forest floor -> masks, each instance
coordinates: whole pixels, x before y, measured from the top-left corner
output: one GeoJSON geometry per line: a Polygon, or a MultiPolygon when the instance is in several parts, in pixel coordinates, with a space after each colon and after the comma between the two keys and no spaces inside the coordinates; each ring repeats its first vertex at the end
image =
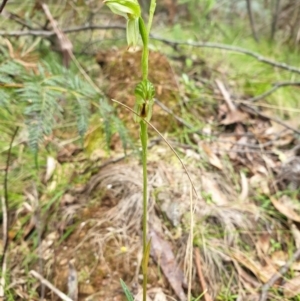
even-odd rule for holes
{"type": "MultiPolygon", "coordinates": [[[[150,80],[155,84],[156,94],[152,123],[163,136],[158,135],[153,129],[149,128],[149,235],[151,242],[148,283],[148,298],[154,301],[187,300],[188,274],[191,268],[191,287],[193,300],[300,300],[300,205],[299,201],[300,165],[299,139],[300,129],[297,76],[300,72],[278,66],[275,59],[258,60],[252,55],[238,53],[244,59],[236,58],[225,49],[198,48],[191,44],[184,47],[166,41],[153,40],[153,49],[150,53],[150,80]],[[188,171],[188,177],[180,161],[164,139],[175,149],[188,171]],[[190,178],[196,189],[198,195],[192,195],[190,178]],[[192,267],[189,262],[190,254],[194,257],[192,267]],[[286,82],[293,75],[293,82],[286,82]],[[289,90],[280,94],[281,89],[289,90]]],[[[102,121],[92,108],[90,123],[82,143],[75,130],[62,122],[47,138],[41,148],[42,165],[36,174],[32,173],[34,163],[28,163],[30,155],[25,136],[25,123],[15,140],[11,162],[6,163],[12,141],[5,136],[1,141],[4,198],[8,199],[9,227],[8,232],[9,242],[6,257],[7,268],[5,296],[7,300],[39,300],[41,294],[48,300],[60,300],[53,287],[67,294],[74,290],[78,300],[126,300],[120,284],[120,278],[126,283],[137,300],[141,300],[141,264],[142,172],[139,150],[139,128],[126,108],[114,104],[114,111],[124,123],[129,134],[128,147],[124,153],[121,135],[115,132],[107,148],[102,121]],[[41,285],[38,275],[43,275],[53,286],[41,285]],[[5,184],[6,170],[9,178],[5,184]]],[[[108,47],[96,53],[86,68],[93,81],[105,94],[108,99],[116,99],[132,108],[134,103],[133,90],[139,78],[141,51],[116,47],[108,47]]],[[[30,63],[24,59],[13,55],[14,43],[7,39],[1,45],[9,50],[9,59],[30,63]]],[[[35,57],[28,68],[34,69],[41,60],[35,57]]],[[[174,40],[181,30],[175,27],[172,33],[174,40]]],[[[38,47],[31,52],[41,58],[38,47]]]]}

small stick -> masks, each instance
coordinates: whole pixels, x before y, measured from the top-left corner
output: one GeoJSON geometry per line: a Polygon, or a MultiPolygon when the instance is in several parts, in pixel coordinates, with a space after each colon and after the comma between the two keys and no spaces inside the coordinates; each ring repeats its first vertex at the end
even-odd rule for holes
{"type": "Polygon", "coordinates": [[[250,105],[249,105],[242,103],[241,105],[245,110],[249,112],[250,109],[250,115],[252,112],[252,114],[254,113],[268,120],[271,120],[281,125],[290,130],[291,130],[296,133],[300,135],[300,130],[297,129],[289,125],[278,118],[270,116],[267,115],[259,111],[255,108],[250,105]]]}
{"type": "Polygon", "coordinates": [[[267,58],[258,53],[252,51],[245,48],[223,44],[207,42],[201,42],[181,41],[171,40],[159,37],[155,35],[151,35],[154,40],[160,41],[176,49],[180,45],[184,46],[188,46],[202,48],[212,48],[225,50],[246,55],[252,57],[258,61],[272,66],[278,68],[290,71],[296,73],[300,74],[300,68],[281,62],[278,62],[267,58]]]}
{"type": "Polygon", "coordinates": [[[247,102],[255,102],[264,98],[268,96],[274,92],[278,89],[282,87],[291,86],[300,86],[300,82],[278,82],[280,83],[275,83],[271,89],[259,95],[245,100],[247,102]]]}
{"type": "Polygon", "coordinates": [[[8,177],[9,165],[11,157],[11,153],[13,145],[13,142],[18,132],[19,128],[20,127],[16,127],[10,142],[6,163],[5,171],[4,176],[4,181],[3,185],[4,189],[4,197],[1,198],[2,202],[3,222],[3,251],[2,255],[0,259],[0,266],[2,270],[1,274],[0,285],[0,298],[4,297],[6,269],[7,265],[6,264],[8,245],[9,244],[8,237],[9,218],[8,215],[8,177]]]}
{"type": "Polygon", "coordinates": [[[206,283],[202,272],[201,263],[201,259],[200,255],[199,250],[198,248],[194,248],[195,258],[196,265],[198,276],[199,276],[200,284],[202,288],[204,296],[205,301],[214,301],[208,293],[206,283]]]}
{"type": "Polygon", "coordinates": [[[223,83],[223,82],[218,79],[216,79],[216,83],[218,87],[218,88],[222,94],[227,106],[228,110],[231,112],[237,111],[236,110],[236,108],[232,101],[229,93],[225,87],[223,83]]]}
{"type": "Polygon", "coordinates": [[[0,14],[2,12],[8,0],[3,0],[3,1],[0,7],[0,14]]]}
{"type": "MultiPolygon", "coordinates": [[[[189,46],[199,48],[212,48],[224,50],[232,52],[239,53],[250,56],[262,63],[264,63],[280,69],[287,70],[291,72],[300,74],[300,68],[281,62],[278,62],[267,58],[258,53],[252,51],[245,48],[224,44],[207,42],[201,42],[179,41],[166,39],[155,35],[151,34],[151,38],[161,42],[172,47],[176,50],[180,45],[185,46],[189,46]]],[[[0,36],[33,36],[48,37],[56,35],[56,31],[40,30],[14,31],[0,31],[0,36]]],[[[109,29],[126,30],[126,27],[118,25],[103,26],[101,25],[95,25],[91,26],[89,25],[87,26],[80,26],[72,28],[68,28],[61,31],[64,33],[70,33],[89,30],[105,30],[109,29]]]]}
{"type": "Polygon", "coordinates": [[[251,5],[251,0],[246,0],[248,16],[249,16],[250,25],[253,37],[254,38],[256,42],[260,42],[259,41],[256,31],[255,27],[255,23],[253,15],[253,13],[251,5]]]}
{"type": "Polygon", "coordinates": [[[286,264],[281,267],[278,272],[277,272],[263,285],[261,289],[261,293],[259,301],[266,301],[267,299],[268,290],[273,286],[275,282],[281,278],[285,273],[287,273],[290,268],[292,264],[300,258],[300,248],[298,248],[291,258],[286,262],[286,264]]]}
{"type": "Polygon", "coordinates": [[[29,273],[34,277],[37,279],[52,291],[60,298],[65,301],[74,301],[58,289],[42,276],[37,272],[33,270],[32,269],[29,273]]]}
{"type": "Polygon", "coordinates": [[[65,34],[59,29],[57,21],[55,20],[54,19],[49,9],[48,5],[47,5],[43,3],[41,5],[43,9],[45,14],[49,21],[57,38],[58,45],[59,49],[62,53],[63,57],[63,63],[64,67],[69,68],[69,64],[71,59],[71,55],[70,54],[73,50],[73,46],[71,42],[65,34]]]}

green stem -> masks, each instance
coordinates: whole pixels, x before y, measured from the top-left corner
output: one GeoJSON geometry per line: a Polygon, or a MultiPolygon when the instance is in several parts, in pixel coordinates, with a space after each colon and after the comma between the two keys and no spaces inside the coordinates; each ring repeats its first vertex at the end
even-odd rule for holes
{"type": "Polygon", "coordinates": [[[149,37],[148,32],[145,26],[144,20],[143,20],[141,16],[139,19],[139,29],[141,36],[143,44],[142,63],[142,72],[143,80],[147,80],[148,78],[148,64],[149,54],[148,43],[149,37]]]}
{"type": "Polygon", "coordinates": [[[149,17],[147,29],[148,37],[150,34],[150,32],[152,24],[154,14],[156,6],[156,0],[151,0],[150,8],[149,13],[149,17]]]}
{"type": "MultiPolygon", "coordinates": [[[[147,127],[148,127],[147,123],[142,120],[140,123],[141,130],[140,134],[142,146],[142,154],[143,176],[143,255],[144,259],[143,262],[144,262],[146,254],[147,244],[147,210],[148,206],[147,177],[147,146],[148,138],[147,127]]],[[[147,283],[147,270],[146,266],[143,270],[143,301],[146,301],[147,283]]]]}
{"type": "MultiPolygon", "coordinates": [[[[140,125],[140,135],[142,147],[142,154],[143,176],[143,265],[143,301],[147,301],[147,269],[148,261],[150,250],[150,244],[151,243],[147,244],[147,220],[148,198],[148,190],[147,167],[147,154],[148,132],[148,127],[147,123],[143,120],[141,120],[140,125]]],[[[156,4],[156,0],[151,0],[148,27],[146,28],[144,21],[140,16],[139,21],[139,29],[143,43],[142,62],[142,73],[143,81],[148,81],[149,63],[149,36],[156,4]]],[[[151,101],[148,99],[144,99],[144,101],[151,101]]]]}

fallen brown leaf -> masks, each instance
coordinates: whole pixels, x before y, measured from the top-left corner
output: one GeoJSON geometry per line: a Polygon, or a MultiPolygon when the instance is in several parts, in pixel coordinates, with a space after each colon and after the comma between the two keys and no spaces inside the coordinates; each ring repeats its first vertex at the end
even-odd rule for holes
{"type": "Polygon", "coordinates": [[[220,160],[214,153],[208,145],[204,143],[200,144],[207,155],[210,163],[212,165],[220,170],[223,170],[223,168],[222,164],[220,160]]]}
{"type": "Polygon", "coordinates": [[[300,211],[300,205],[295,203],[291,199],[286,196],[283,196],[279,199],[281,200],[277,200],[273,197],[271,197],[271,201],[274,206],[277,210],[288,218],[294,221],[299,222],[300,222],[300,215],[294,210],[300,211]]]}
{"type": "Polygon", "coordinates": [[[247,268],[260,280],[264,283],[265,283],[278,271],[271,265],[262,266],[259,262],[258,262],[242,253],[237,251],[233,251],[235,252],[232,252],[232,257],[240,263],[247,268]]]}
{"type": "Polygon", "coordinates": [[[248,115],[245,113],[238,110],[234,110],[236,111],[229,112],[226,116],[226,118],[221,121],[220,124],[224,125],[228,125],[236,123],[241,123],[245,122],[248,118],[248,115]]]}
{"type": "Polygon", "coordinates": [[[175,293],[178,297],[180,301],[186,301],[187,299],[183,289],[184,275],[182,271],[177,264],[175,257],[171,248],[171,245],[166,241],[161,238],[158,233],[157,234],[152,228],[149,235],[151,239],[151,250],[150,254],[154,259],[157,264],[159,264],[165,276],[169,282],[175,293]]]}
{"type": "Polygon", "coordinates": [[[270,243],[271,237],[269,233],[264,233],[260,235],[257,242],[256,243],[256,248],[258,252],[259,255],[262,256],[267,255],[270,248],[270,243]]]}

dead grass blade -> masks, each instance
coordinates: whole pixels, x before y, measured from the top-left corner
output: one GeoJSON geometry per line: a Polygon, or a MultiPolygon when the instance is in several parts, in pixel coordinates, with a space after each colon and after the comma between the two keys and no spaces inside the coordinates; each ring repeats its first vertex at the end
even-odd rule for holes
{"type": "Polygon", "coordinates": [[[71,298],[73,301],[77,301],[78,299],[78,279],[77,272],[72,262],[70,260],[69,264],[69,268],[68,285],[68,294],[71,298]]]}
{"type": "Polygon", "coordinates": [[[47,280],[38,273],[36,271],[32,270],[29,273],[35,278],[37,279],[47,287],[53,292],[60,298],[64,301],[74,301],[62,292],[59,290],[47,280]]]}

